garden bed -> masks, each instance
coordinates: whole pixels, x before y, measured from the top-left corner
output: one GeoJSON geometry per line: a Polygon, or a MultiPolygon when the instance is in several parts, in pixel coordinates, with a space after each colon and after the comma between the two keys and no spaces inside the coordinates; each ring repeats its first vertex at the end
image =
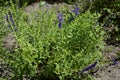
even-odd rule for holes
{"type": "MultiPolygon", "coordinates": [[[[88,70],[88,73],[86,70],[85,74],[89,74],[96,78],[98,80],[119,80],[120,76],[119,77],[120,71],[120,64],[119,60],[118,55],[120,51],[120,46],[117,46],[117,47],[113,45],[114,46],[109,45],[105,45],[104,50],[102,52],[103,60],[104,64],[99,65],[99,67],[98,71],[95,71],[97,72],[91,74],[88,70]],[[116,59],[118,60],[115,62],[111,60],[115,60],[116,59]]],[[[28,21],[31,22],[33,21],[31,19],[34,12],[34,15],[36,15],[35,12],[36,14],[38,10],[43,11],[49,10],[53,10],[54,8],[56,14],[58,11],[64,9],[61,7],[66,7],[68,10],[69,11],[73,10],[74,7],[72,7],[76,5],[71,5],[66,3],[52,4],[46,3],[40,6],[40,3],[38,2],[36,2],[32,4],[27,6],[24,10],[26,11],[29,17],[28,21]]],[[[8,33],[8,35],[4,36],[5,37],[1,40],[3,40],[3,44],[2,48],[8,50],[9,52],[12,48],[13,49],[20,47],[18,46],[13,34],[12,33],[8,33]]],[[[2,78],[6,78],[10,80],[10,75],[15,75],[12,73],[12,69],[9,67],[7,65],[1,58],[0,60],[1,64],[0,65],[0,77],[2,78]]],[[[30,80],[29,79],[25,77],[24,79],[26,80],[30,80]]],[[[36,78],[35,80],[37,80],[36,78]]]]}

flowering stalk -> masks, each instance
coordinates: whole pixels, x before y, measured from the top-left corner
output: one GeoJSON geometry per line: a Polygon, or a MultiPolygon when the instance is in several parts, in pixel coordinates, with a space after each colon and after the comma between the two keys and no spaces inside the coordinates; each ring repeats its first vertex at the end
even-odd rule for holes
{"type": "Polygon", "coordinates": [[[58,27],[61,28],[62,27],[63,19],[63,15],[60,13],[58,13],[58,20],[59,24],[58,22],[58,27]]]}
{"type": "Polygon", "coordinates": [[[75,3],[75,7],[74,10],[71,11],[74,12],[76,16],[80,14],[79,10],[80,10],[77,3],[76,5],[75,3]]]}
{"type": "Polygon", "coordinates": [[[71,15],[71,17],[68,22],[70,23],[70,22],[74,20],[76,16],[80,14],[78,5],[76,3],[74,10],[70,11],[72,12],[76,15],[75,16],[71,15]]]}
{"type": "Polygon", "coordinates": [[[79,8],[77,7],[73,10],[71,11],[75,13],[75,15],[79,15],[80,13],[79,12],[79,8]]]}
{"type": "Polygon", "coordinates": [[[97,61],[95,62],[82,70],[82,72],[88,71],[96,67],[96,66],[98,62],[97,61]]]}
{"type": "Polygon", "coordinates": [[[8,15],[7,15],[4,17],[8,23],[8,27],[12,30],[12,28],[10,24],[11,23],[12,23],[12,27],[13,25],[15,32],[17,29],[15,26],[15,22],[14,24],[13,18],[11,12],[9,12],[8,15]]]}

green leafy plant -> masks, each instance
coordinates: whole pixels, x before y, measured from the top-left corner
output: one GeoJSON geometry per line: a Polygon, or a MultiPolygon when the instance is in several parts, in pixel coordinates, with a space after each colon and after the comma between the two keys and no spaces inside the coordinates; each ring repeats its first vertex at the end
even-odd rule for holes
{"type": "MultiPolygon", "coordinates": [[[[9,65],[12,69],[13,73],[13,79],[21,79],[21,80],[26,77],[32,79],[32,78],[47,79],[57,80],[58,79],[62,80],[71,79],[76,79],[83,78],[78,75],[77,74],[73,75],[75,73],[81,71],[87,66],[95,62],[95,61],[99,61],[102,57],[101,50],[103,46],[103,39],[104,32],[102,28],[98,25],[96,23],[99,15],[90,13],[90,11],[88,11],[84,14],[82,14],[76,15],[76,17],[72,22],[68,23],[65,22],[68,20],[67,16],[63,16],[64,19],[62,23],[62,27],[58,27],[59,22],[57,19],[57,15],[56,11],[47,9],[43,12],[39,11],[35,13],[31,13],[30,15],[26,14],[22,9],[22,7],[19,11],[13,4],[12,8],[4,10],[1,16],[0,17],[5,15],[6,12],[7,14],[9,9],[10,11],[13,19],[16,27],[17,27],[17,31],[14,30],[14,26],[12,25],[11,25],[13,32],[14,35],[19,47],[16,49],[14,49],[8,53],[7,51],[2,50],[1,57],[5,62],[9,64],[9,65]]],[[[3,24],[2,26],[7,27],[8,25],[3,24]]],[[[67,15],[67,13],[60,13],[63,14],[67,15]]],[[[4,21],[6,19],[2,18],[3,22],[4,21]]]]}
{"type": "Polygon", "coordinates": [[[108,37],[107,38],[106,43],[109,44],[115,45],[120,43],[120,37],[119,35],[120,31],[119,22],[120,16],[119,18],[120,12],[120,0],[110,0],[112,1],[105,0],[95,0],[92,6],[92,7],[91,11],[94,12],[99,12],[101,15],[98,21],[103,24],[103,28],[104,27],[106,32],[107,32],[108,37]]]}

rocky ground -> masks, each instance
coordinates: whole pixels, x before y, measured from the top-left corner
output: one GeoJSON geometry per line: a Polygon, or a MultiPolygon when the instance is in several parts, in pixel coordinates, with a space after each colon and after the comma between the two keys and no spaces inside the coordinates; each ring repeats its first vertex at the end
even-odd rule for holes
{"type": "MultiPolygon", "coordinates": [[[[97,78],[95,79],[98,80],[120,80],[120,63],[118,60],[117,62],[114,66],[114,63],[112,66],[112,63],[109,63],[110,61],[117,58],[117,56],[118,58],[117,53],[120,52],[120,46],[115,47],[113,46],[107,45],[104,50],[103,53],[104,58],[106,62],[106,64],[100,66],[99,70],[95,73],[92,75],[97,78]]],[[[34,3],[30,5],[25,8],[25,11],[29,14],[32,12],[34,12],[38,10],[44,11],[45,7],[50,8],[56,8],[57,10],[61,7],[67,6],[66,7],[70,10],[72,7],[72,5],[69,5],[65,3],[56,4],[52,4],[46,3],[45,4],[40,6],[40,3],[36,2],[37,3],[34,3]]],[[[11,32],[10,34],[4,37],[3,40],[3,48],[5,49],[9,49],[16,48],[16,46],[17,46],[13,35],[12,34],[11,32]]],[[[10,74],[11,70],[6,64],[6,63],[3,62],[1,58],[0,60],[0,77],[2,78],[9,77],[11,73],[10,74]]]]}

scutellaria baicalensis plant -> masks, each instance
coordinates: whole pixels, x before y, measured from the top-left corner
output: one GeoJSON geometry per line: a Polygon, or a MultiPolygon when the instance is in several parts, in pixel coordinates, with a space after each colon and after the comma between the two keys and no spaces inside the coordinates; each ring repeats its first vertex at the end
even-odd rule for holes
{"type": "MultiPolygon", "coordinates": [[[[98,48],[102,46],[103,34],[100,30],[101,29],[98,24],[95,31],[94,26],[97,16],[96,14],[92,14],[89,12],[85,12],[87,13],[79,15],[75,18],[75,14],[72,12],[74,20],[71,24],[67,24],[66,22],[70,16],[62,11],[57,13],[51,10],[51,12],[50,13],[48,9],[48,14],[43,14],[45,13],[40,11],[34,14],[38,14],[36,15],[30,15],[33,17],[29,17],[24,11],[19,11],[19,8],[17,13],[17,11],[16,10],[10,11],[14,13],[12,18],[10,19],[11,15],[7,13],[6,22],[12,22],[10,27],[14,28],[14,25],[16,26],[17,24],[17,29],[19,29],[19,33],[15,33],[16,40],[18,43],[20,47],[14,51],[9,55],[7,55],[3,53],[8,59],[7,58],[5,59],[12,69],[14,75],[12,76],[17,78],[18,79],[23,80],[24,76],[25,75],[31,78],[38,75],[35,74],[37,74],[41,75],[39,79],[43,80],[42,77],[49,78],[49,79],[54,78],[54,79],[51,80],[59,80],[54,77],[58,77],[61,80],[67,80],[67,76],[69,77],[73,76],[71,80],[78,80],[78,75],[72,75],[72,73],[82,71],[84,72],[88,70],[94,69],[94,68],[97,64],[97,62],[93,62],[97,59],[101,59],[102,56],[99,50],[102,50],[98,48]],[[32,19],[31,25],[29,25],[28,19],[32,19]],[[58,23],[57,25],[54,23],[55,19],[58,23]],[[12,24],[15,20],[16,24],[12,24]],[[85,67],[91,64],[89,67],[85,67]],[[96,46],[99,46],[97,49],[96,46]],[[19,17],[18,15],[18,11],[19,13],[19,17]],[[65,25],[64,26],[64,27],[61,26],[65,25]]],[[[3,15],[7,12],[5,10],[5,12],[3,15]]]]}

